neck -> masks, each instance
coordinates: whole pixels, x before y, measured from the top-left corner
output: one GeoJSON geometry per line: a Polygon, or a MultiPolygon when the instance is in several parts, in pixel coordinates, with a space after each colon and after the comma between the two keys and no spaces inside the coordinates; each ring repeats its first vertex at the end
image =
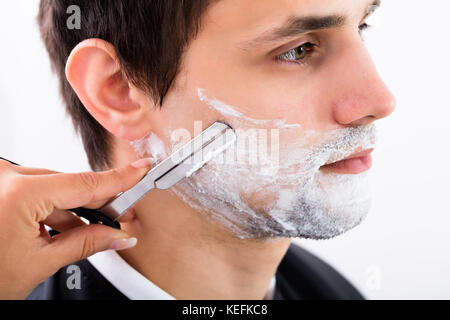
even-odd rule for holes
{"type": "Polygon", "coordinates": [[[138,271],[162,289],[178,299],[263,299],[281,260],[289,247],[290,239],[263,240],[239,239],[220,225],[208,220],[205,214],[200,213],[183,203],[169,191],[154,190],[135,207],[135,219],[123,224],[123,228],[131,235],[135,236],[139,239],[137,247],[119,253],[123,258],[138,271]]]}

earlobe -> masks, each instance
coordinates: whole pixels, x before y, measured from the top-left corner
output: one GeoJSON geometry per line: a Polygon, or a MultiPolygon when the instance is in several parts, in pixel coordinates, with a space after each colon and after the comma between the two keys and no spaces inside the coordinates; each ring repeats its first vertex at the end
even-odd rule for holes
{"type": "Polygon", "coordinates": [[[87,110],[104,128],[117,137],[128,140],[132,140],[143,136],[149,129],[148,124],[145,120],[146,113],[141,101],[136,100],[139,95],[133,94],[132,90],[139,90],[131,85],[121,71],[115,49],[110,43],[100,39],[89,39],[82,42],[73,49],[66,65],[66,76],[72,87],[87,110]]]}

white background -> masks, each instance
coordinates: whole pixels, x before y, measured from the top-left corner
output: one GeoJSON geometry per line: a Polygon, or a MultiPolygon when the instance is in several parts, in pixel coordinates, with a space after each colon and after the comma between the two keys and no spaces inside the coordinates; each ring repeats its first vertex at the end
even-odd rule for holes
{"type": "MultiPolygon", "coordinates": [[[[324,241],[297,240],[343,273],[370,299],[450,299],[450,206],[449,173],[450,155],[449,146],[450,86],[450,0],[385,0],[375,21],[376,27],[367,33],[367,42],[382,76],[397,97],[398,107],[393,116],[379,123],[379,145],[374,155],[375,160],[372,176],[374,203],[371,213],[362,225],[335,239],[324,241]]],[[[40,39],[35,19],[38,0],[17,0],[0,3],[0,36],[1,41],[0,60],[0,155],[27,166],[44,167],[67,172],[85,171],[89,169],[81,143],[73,131],[70,119],[66,116],[58,93],[56,78],[51,74],[47,56],[40,39]]]]}

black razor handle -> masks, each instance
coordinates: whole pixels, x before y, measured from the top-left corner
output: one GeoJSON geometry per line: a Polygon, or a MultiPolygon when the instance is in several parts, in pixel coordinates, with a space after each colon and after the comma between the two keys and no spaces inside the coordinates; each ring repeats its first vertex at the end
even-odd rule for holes
{"type": "MultiPolygon", "coordinates": [[[[87,209],[82,207],[78,208],[72,209],[67,210],[70,211],[74,213],[78,216],[83,218],[87,220],[92,224],[99,224],[108,226],[117,229],[121,229],[120,224],[120,223],[111,219],[98,210],[91,209],[87,209]]],[[[0,157],[0,160],[3,160],[17,166],[21,166],[20,165],[9,160],[0,157]]]]}

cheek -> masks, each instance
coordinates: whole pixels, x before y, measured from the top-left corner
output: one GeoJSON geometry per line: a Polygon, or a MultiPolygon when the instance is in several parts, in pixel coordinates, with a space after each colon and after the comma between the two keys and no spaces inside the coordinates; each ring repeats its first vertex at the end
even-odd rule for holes
{"type": "Polygon", "coordinates": [[[274,99],[268,104],[267,108],[272,110],[272,114],[274,118],[281,118],[285,119],[290,123],[299,123],[304,130],[308,130],[325,131],[329,125],[332,117],[328,106],[326,97],[318,92],[311,91],[313,92],[295,93],[290,95],[286,94],[274,99]]]}
{"type": "Polygon", "coordinates": [[[333,118],[330,101],[333,100],[333,91],[331,91],[327,81],[315,77],[308,83],[300,82],[298,77],[292,78],[286,76],[284,79],[279,79],[278,83],[270,81],[266,84],[243,86],[247,89],[241,95],[242,102],[236,102],[236,104],[253,117],[259,119],[284,119],[289,123],[295,123],[300,124],[303,128],[312,130],[323,131],[333,127],[333,118]]]}
{"type": "Polygon", "coordinates": [[[336,128],[332,110],[333,92],[329,86],[325,83],[320,82],[318,83],[314,83],[314,86],[308,86],[308,90],[292,96],[292,100],[286,102],[283,108],[280,109],[279,113],[284,115],[293,121],[301,124],[304,129],[317,131],[321,132],[336,128]]]}

